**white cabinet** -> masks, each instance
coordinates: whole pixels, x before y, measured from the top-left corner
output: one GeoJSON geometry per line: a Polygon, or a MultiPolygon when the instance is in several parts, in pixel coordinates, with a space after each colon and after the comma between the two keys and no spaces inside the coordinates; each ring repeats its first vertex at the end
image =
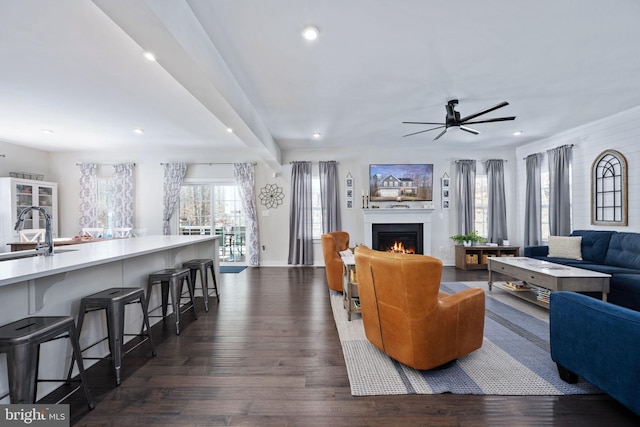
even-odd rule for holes
{"type": "MultiPolygon", "coordinates": [[[[58,236],[58,218],[57,183],[16,178],[0,178],[0,252],[5,252],[10,250],[8,243],[20,241],[18,232],[14,230],[15,224],[20,213],[26,208],[33,206],[37,206],[46,210],[52,216],[52,228],[53,238],[58,236]]],[[[45,229],[45,217],[35,209],[25,217],[23,229],[45,229]]]]}

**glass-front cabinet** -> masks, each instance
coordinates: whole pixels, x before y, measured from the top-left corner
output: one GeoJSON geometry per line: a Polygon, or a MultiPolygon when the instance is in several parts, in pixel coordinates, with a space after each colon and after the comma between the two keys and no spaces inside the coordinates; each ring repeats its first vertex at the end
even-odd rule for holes
{"type": "MultiPolygon", "coordinates": [[[[45,209],[51,215],[53,238],[58,236],[58,223],[57,218],[58,214],[57,199],[57,183],[15,178],[0,178],[0,210],[1,214],[0,223],[1,253],[9,250],[8,243],[19,242],[20,238],[18,231],[14,230],[15,224],[19,215],[24,209],[35,206],[45,209]]],[[[38,229],[45,229],[45,216],[35,209],[25,215],[23,230],[38,229]]]]}

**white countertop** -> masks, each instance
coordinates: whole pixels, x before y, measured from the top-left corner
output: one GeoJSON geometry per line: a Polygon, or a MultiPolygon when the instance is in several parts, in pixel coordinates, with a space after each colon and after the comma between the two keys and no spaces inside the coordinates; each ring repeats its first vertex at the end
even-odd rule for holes
{"type": "Polygon", "coordinates": [[[0,286],[7,285],[56,274],[129,258],[215,239],[219,236],[201,235],[193,236],[171,235],[169,236],[150,236],[86,243],[56,248],[52,257],[38,256],[12,260],[0,261],[0,286]]]}

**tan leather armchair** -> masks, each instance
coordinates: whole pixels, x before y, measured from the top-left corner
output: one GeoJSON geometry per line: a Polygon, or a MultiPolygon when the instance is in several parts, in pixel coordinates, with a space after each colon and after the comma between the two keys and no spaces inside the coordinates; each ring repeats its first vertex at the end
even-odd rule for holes
{"type": "Polygon", "coordinates": [[[398,254],[376,251],[359,245],[354,252],[363,323],[367,339],[382,351],[397,361],[418,370],[428,370],[445,364],[474,351],[482,346],[484,326],[485,302],[484,290],[473,288],[450,295],[439,291],[443,263],[437,258],[421,255],[398,254]]]}
{"type": "Polygon", "coordinates": [[[343,263],[340,257],[339,252],[349,248],[349,233],[341,231],[335,231],[337,232],[326,233],[321,236],[321,241],[325,265],[327,280],[329,288],[335,291],[342,292],[343,290],[343,263]]]}

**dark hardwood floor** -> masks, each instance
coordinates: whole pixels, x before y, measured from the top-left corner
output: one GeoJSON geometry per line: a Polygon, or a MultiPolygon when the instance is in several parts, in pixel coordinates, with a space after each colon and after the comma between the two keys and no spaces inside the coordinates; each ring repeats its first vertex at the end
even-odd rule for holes
{"type": "MultiPolygon", "coordinates": [[[[72,425],[79,426],[378,426],[640,426],[640,418],[606,395],[520,397],[516,396],[428,395],[351,397],[343,355],[332,315],[323,268],[250,268],[239,274],[222,274],[220,305],[211,300],[209,313],[200,312],[198,321],[190,314],[183,315],[183,333],[176,337],[171,320],[152,329],[159,356],[151,358],[147,345],[142,345],[124,358],[123,383],[117,388],[107,362],[102,362],[89,369],[89,383],[96,401],[96,410],[89,411],[81,393],[76,391],[65,403],[71,403],[72,425]]],[[[465,272],[446,267],[443,281],[466,280],[486,280],[487,272],[465,272]]]]}

